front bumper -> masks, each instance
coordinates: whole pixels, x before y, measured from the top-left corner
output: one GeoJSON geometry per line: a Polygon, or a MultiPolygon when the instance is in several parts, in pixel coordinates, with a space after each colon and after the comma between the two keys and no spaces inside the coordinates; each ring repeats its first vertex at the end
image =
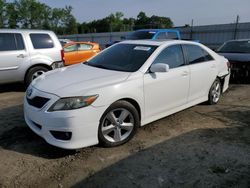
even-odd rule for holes
{"type": "Polygon", "coordinates": [[[34,132],[43,138],[48,143],[55,146],[66,149],[77,149],[93,145],[98,144],[98,131],[99,121],[102,115],[105,110],[105,107],[98,107],[89,106],[81,109],[65,111],[47,112],[48,108],[60,97],[54,95],[35,90],[36,95],[42,96],[51,98],[50,100],[43,108],[39,109],[28,104],[26,97],[24,99],[24,114],[25,120],[27,124],[31,129],[34,132]],[[68,132],[72,134],[70,140],[61,140],[56,138],[51,132],[52,131],[68,132]]]}

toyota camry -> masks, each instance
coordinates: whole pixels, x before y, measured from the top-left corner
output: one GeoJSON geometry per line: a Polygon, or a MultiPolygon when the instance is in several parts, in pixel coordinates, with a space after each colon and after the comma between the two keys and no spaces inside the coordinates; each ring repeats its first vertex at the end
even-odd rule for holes
{"type": "Polygon", "coordinates": [[[206,101],[209,105],[218,103],[222,93],[227,91],[230,72],[227,60],[200,43],[177,40],[162,41],[142,40],[126,41],[113,45],[86,62],[80,64],[54,70],[46,73],[34,80],[27,90],[24,100],[24,114],[27,125],[37,134],[46,140],[49,144],[66,149],[75,149],[100,144],[107,147],[118,146],[130,140],[135,134],[139,127],[169,115],[206,101]]]}

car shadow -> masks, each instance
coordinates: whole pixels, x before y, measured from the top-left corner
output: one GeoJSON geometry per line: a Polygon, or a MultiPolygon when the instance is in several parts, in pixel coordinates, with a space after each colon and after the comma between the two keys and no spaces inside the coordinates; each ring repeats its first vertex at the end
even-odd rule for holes
{"type": "Polygon", "coordinates": [[[18,92],[24,92],[26,89],[25,85],[21,83],[15,83],[11,84],[1,84],[0,87],[0,93],[7,92],[13,92],[11,91],[18,92]]]}
{"type": "Polygon", "coordinates": [[[228,118],[233,118],[230,120],[239,122],[239,124],[231,123],[227,128],[205,129],[196,129],[158,144],[146,149],[140,151],[116,163],[93,174],[72,186],[75,188],[81,187],[90,188],[102,188],[117,187],[121,188],[132,187],[145,187],[149,188],[166,187],[226,187],[250,187],[250,181],[250,110],[241,113],[240,117],[238,111],[225,112],[224,115],[228,118]],[[248,119],[249,120],[242,120],[242,116],[248,119]]]}
{"type": "Polygon", "coordinates": [[[53,159],[65,157],[65,156],[74,154],[77,152],[74,150],[65,150],[52,146],[48,144],[40,137],[31,131],[29,127],[25,123],[23,115],[23,105],[19,105],[0,110],[0,122],[1,126],[0,135],[0,147],[5,149],[10,150],[21,153],[28,154],[48,159],[53,159]]]}

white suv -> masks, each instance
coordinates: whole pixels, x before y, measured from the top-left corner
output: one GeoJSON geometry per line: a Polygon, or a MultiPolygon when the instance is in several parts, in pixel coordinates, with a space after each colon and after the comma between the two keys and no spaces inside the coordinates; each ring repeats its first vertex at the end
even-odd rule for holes
{"type": "Polygon", "coordinates": [[[63,54],[62,47],[56,35],[52,31],[36,30],[7,29],[0,29],[0,84],[5,83],[24,81],[27,86],[37,77],[47,71],[63,66],[63,54]]]}

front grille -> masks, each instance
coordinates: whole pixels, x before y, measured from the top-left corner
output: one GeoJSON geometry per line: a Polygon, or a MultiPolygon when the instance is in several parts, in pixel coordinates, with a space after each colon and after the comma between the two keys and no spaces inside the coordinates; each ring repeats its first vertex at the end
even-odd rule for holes
{"type": "Polygon", "coordinates": [[[32,106],[36,107],[37,108],[41,108],[51,99],[42,97],[39,96],[37,96],[31,99],[27,98],[27,102],[32,106]]]}

